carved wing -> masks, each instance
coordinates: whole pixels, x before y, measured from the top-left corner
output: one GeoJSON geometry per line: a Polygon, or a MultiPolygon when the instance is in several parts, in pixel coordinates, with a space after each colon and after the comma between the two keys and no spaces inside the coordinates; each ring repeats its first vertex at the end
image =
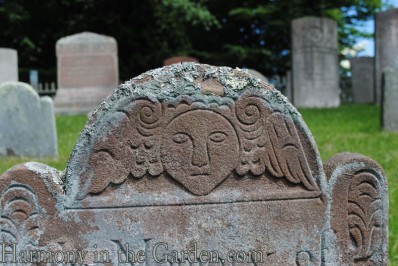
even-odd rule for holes
{"type": "Polygon", "coordinates": [[[114,113],[107,123],[103,128],[110,128],[110,131],[105,133],[94,145],[93,151],[89,162],[92,172],[86,178],[82,178],[82,187],[90,193],[100,193],[110,184],[119,184],[125,181],[130,173],[136,178],[141,178],[147,173],[155,176],[160,174],[163,170],[159,154],[160,147],[159,132],[161,132],[160,122],[161,112],[161,104],[158,102],[153,103],[147,100],[138,100],[130,104],[114,113]]]}
{"type": "Polygon", "coordinates": [[[294,122],[289,118],[278,112],[275,112],[268,116],[266,120],[266,125],[269,141],[266,142],[265,157],[264,161],[271,174],[280,177],[284,176],[291,182],[296,184],[301,183],[309,190],[317,190],[319,189],[313,177],[307,160],[296,128],[294,122]]]}
{"type": "Polygon", "coordinates": [[[258,97],[248,96],[244,96],[239,99],[236,109],[236,115],[238,119],[238,131],[240,136],[241,154],[241,163],[236,170],[239,175],[246,175],[249,171],[255,175],[260,175],[267,171],[273,176],[281,178],[284,177],[290,182],[297,184],[301,184],[309,190],[319,190],[318,186],[313,177],[298,133],[295,124],[291,118],[279,112],[273,112],[268,103],[258,97]]]}

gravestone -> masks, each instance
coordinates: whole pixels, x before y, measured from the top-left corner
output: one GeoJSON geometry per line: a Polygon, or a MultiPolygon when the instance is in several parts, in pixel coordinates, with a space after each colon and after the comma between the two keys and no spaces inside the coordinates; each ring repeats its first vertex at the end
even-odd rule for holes
{"type": "Polygon", "coordinates": [[[338,53],[337,30],[337,22],[326,18],[308,17],[293,20],[292,25],[292,58],[293,64],[292,68],[293,74],[293,97],[295,106],[300,107],[337,107],[340,103],[340,95],[338,68],[338,53]]]}
{"type": "Polygon", "coordinates": [[[30,85],[19,82],[5,82],[0,85],[0,156],[18,156],[41,157],[52,157],[57,156],[57,138],[54,112],[52,99],[48,97],[44,97],[40,98],[36,92],[30,85]]]}
{"type": "Polygon", "coordinates": [[[394,67],[388,67],[384,69],[383,76],[383,86],[382,90],[383,94],[382,101],[382,126],[385,130],[392,131],[398,131],[398,71],[398,61],[394,67]]]}
{"type": "Polygon", "coordinates": [[[37,87],[38,89],[39,81],[39,74],[38,70],[33,70],[33,69],[29,71],[29,82],[32,87],[36,89],[37,87]]]}
{"type": "Polygon", "coordinates": [[[5,48],[0,48],[0,84],[7,81],[18,81],[18,60],[17,51],[13,49],[5,48]]]}
{"type": "Polygon", "coordinates": [[[335,156],[323,167],[314,139],[301,116],[279,91],[242,70],[191,63],[183,63],[149,71],[120,86],[91,117],[81,134],[69,160],[66,171],[61,173],[45,165],[33,162],[16,166],[1,176],[0,189],[1,242],[12,242],[16,244],[5,246],[8,260],[13,259],[14,251],[37,251],[38,255],[59,263],[128,263],[135,265],[350,265],[356,262],[387,266],[388,206],[386,177],[379,165],[370,159],[357,154],[343,153],[335,156]]]}
{"type": "Polygon", "coordinates": [[[350,59],[352,87],[352,91],[353,101],[356,103],[374,103],[375,90],[374,89],[374,57],[357,57],[350,59]]]}
{"type": "Polygon", "coordinates": [[[164,60],[163,65],[163,66],[167,66],[173,64],[185,62],[198,62],[198,59],[193,57],[177,56],[173,57],[171,57],[167,59],[164,60]]]}
{"type": "Polygon", "coordinates": [[[268,83],[268,79],[261,73],[253,69],[247,69],[248,73],[253,76],[257,78],[258,78],[264,82],[268,83]]]}
{"type": "Polygon", "coordinates": [[[398,9],[394,8],[387,11],[381,12],[376,13],[375,18],[375,91],[376,89],[375,97],[375,101],[377,104],[381,104],[382,92],[382,76],[383,70],[387,67],[392,67],[397,54],[398,48],[398,9]]]}
{"type": "Polygon", "coordinates": [[[86,113],[93,110],[110,94],[117,88],[119,81],[118,67],[117,44],[114,38],[89,32],[81,33],[61,38],[56,43],[58,88],[54,103],[57,113],[86,113]]]}
{"type": "Polygon", "coordinates": [[[290,102],[293,102],[293,97],[292,80],[292,73],[291,71],[287,71],[286,74],[286,90],[285,95],[290,102]]]}

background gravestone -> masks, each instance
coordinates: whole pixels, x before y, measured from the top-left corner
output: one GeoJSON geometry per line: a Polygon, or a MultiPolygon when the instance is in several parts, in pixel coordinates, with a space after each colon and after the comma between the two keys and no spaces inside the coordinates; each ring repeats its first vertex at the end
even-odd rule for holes
{"type": "Polygon", "coordinates": [[[374,103],[375,92],[374,87],[374,57],[358,57],[350,59],[350,63],[352,76],[351,75],[352,85],[352,91],[353,101],[356,103],[374,103]]]}
{"type": "Polygon", "coordinates": [[[58,88],[55,100],[55,104],[56,112],[65,113],[85,113],[93,110],[110,94],[117,88],[119,81],[118,67],[117,44],[114,38],[89,32],[81,33],[62,38],[56,43],[57,63],[58,88]]]}
{"type": "Polygon", "coordinates": [[[48,97],[44,97],[40,98],[35,90],[28,84],[17,82],[6,82],[0,85],[0,155],[5,156],[28,156],[32,157],[57,156],[57,138],[54,112],[52,99],[48,97]]]}
{"type": "Polygon", "coordinates": [[[384,68],[388,67],[392,67],[394,65],[398,49],[398,9],[392,9],[387,11],[376,13],[375,20],[375,86],[376,92],[375,97],[375,101],[377,104],[381,104],[382,86],[382,75],[384,68]]]}
{"type": "Polygon", "coordinates": [[[184,62],[198,62],[198,59],[193,57],[177,56],[175,57],[171,57],[167,59],[164,60],[163,65],[166,66],[173,64],[184,62]]]}
{"type": "Polygon", "coordinates": [[[252,69],[247,69],[248,73],[251,75],[260,79],[264,82],[268,82],[268,79],[261,73],[256,70],[252,69]]]}
{"type": "Polygon", "coordinates": [[[0,84],[7,81],[18,81],[18,58],[17,51],[13,49],[5,48],[0,48],[0,84]]]}
{"type": "Polygon", "coordinates": [[[384,69],[383,76],[383,86],[382,90],[383,94],[382,101],[382,126],[385,130],[394,131],[398,131],[398,63],[393,67],[389,67],[384,69]]]}
{"type": "Polygon", "coordinates": [[[373,160],[357,154],[345,153],[336,155],[323,167],[315,142],[302,117],[280,92],[242,70],[191,63],[183,63],[149,71],[121,85],[90,118],[78,140],[62,176],[53,168],[37,163],[18,165],[0,176],[0,243],[16,242],[15,251],[34,249],[53,254],[75,251],[86,252],[84,262],[75,260],[80,257],[65,256],[58,263],[88,264],[109,262],[114,265],[128,261],[133,265],[237,265],[353,265],[356,261],[364,265],[387,265],[388,210],[387,183],[382,169],[373,160]],[[142,254],[140,264],[132,254],[142,254]]]}
{"type": "Polygon", "coordinates": [[[292,80],[292,73],[291,71],[287,71],[286,74],[286,90],[285,95],[290,102],[293,102],[293,97],[292,80]]]}
{"type": "Polygon", "coordinates": [[[293,20],[292,25],[292,60],[294,105],[300,107],[334,107],[339,106],[340,102],[339,76],[338,75],[338,58],[337,27],[337,23],[331,19],[312,17],[306,17],[293,20]]]}

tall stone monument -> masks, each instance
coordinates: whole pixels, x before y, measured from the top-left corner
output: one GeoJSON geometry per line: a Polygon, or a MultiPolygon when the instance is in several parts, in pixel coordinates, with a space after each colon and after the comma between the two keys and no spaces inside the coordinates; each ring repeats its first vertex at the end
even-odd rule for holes
{"type": "Polygon", "coordinates": [[[58,88],[55,100],[55,104],[56,112],[63,113],[86,113],[93,110],[109,95],[117,88],[119,81],[118,67],[117,44],[114,38],[89,32],[80,33],[59,39],[56,44],[57,64],[58,88]]]}
{"type": "Polygon", "coordinates": [[[337,30],[337,22],[326,18],[308,17],[293,20],[292,25],[292,58],[293,64],[292,68],[293,74],[293,101],[295,106],[300,107],[335,107],[340,105],[340,95],[338,68],[338,53],[337,30]]]}
{"type": "Polygon", "coordinates": [[[181,63],[147,72],[120,86],[91,117],[79,138],[64,173],[42,164],[28,163],[14,167],[0,177],[0,243],[15,243],[6,246],[8,263],[22,251],[37,250],[36,263],[52,262],[63,264],[81,264],[180,265],[337,265],[387,265],[388,209],[387,179],[378,163],[359,154],[343,153],[336,155],[323,166],[314,139],[301,116],[282,94],[266,83],[242,70],[191,63],[181,63]]]}
{"type": "Polygon", "coordinates": [[[375,96],[375,102],[379,104],[381,103],[382,93],[382,75],[384,68],[388,67],[392,67],[394,65],[398,50],[398,9],[392,9],[387,11],[376,13],[375,20],[375,87],[376,91],[375,96]]]}
{"type": "Polygon", "coordinates": [[[0,48],[0,84],[7,81],[18,81],[18,58],[17,51],[13,49],[5,48],[0,48]]]}
{"type": "Polygon", "coordinates": [[[350,62],[352,77],[351,75],[352,85],[352,91],[353,101],[356,103],[374,103],[375,94],[374,83],[374,57],[356,57],[351,59],[350,58],[350,62]]]}
{"type": "Polygon", "coordinates": [[[44,97],[40,98],[36,91],[30,85],[19,82],[5,82],[0,85],[0,156],[18,156],[41,157],[53,157],[57,156],[57,139],[55,119],[52,99],[49,97],[44,97]]]}
{"type": "Polygon", "coordinates": [[[382,85],[383,83],[382,92],[382,125],[383,129],[390,131],[398,131],[398,60],[393,67],[388,67],[384,70],[383,74],[383,78],[382,85]]]}

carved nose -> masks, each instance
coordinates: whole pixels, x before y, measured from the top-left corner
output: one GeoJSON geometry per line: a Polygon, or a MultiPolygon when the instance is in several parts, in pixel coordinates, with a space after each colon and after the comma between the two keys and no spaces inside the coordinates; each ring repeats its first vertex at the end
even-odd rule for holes
{"type": "Polygon", "coordinates": [[[193,146],[192,163],[192,165],[199,167],[201,167],[205,166],[209,164],[209,158],[206,142],[195,142],[193,146]]]}

